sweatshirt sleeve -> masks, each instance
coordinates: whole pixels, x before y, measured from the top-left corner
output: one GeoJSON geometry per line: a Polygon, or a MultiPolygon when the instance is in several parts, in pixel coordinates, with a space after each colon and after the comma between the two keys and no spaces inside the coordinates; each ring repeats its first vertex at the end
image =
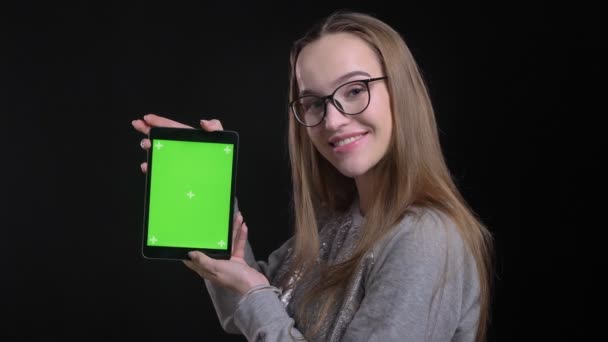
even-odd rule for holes
{"type": "MultiPolygon", "coordinates": [[[[229,333],[237,334],[241,333],[240,329],[234,324],[234,313],[241,297],[239,294],[221,286],[216,286],[206,279],[204,281],[220,322],[224,330],[229,333]]],[[[270,280],[274,278],[274,274],[280,267],[286,255],[289,251],[291,240],[289,240],[281,246],[281,247],[270,254],[267,262],[261,261],[256,261],[249,242],[246,246],[245,257],[247,262],[250,266],[266,276],[270,280]]]]}
{"type": "MultiPolygon", "coordinates": [[[[218,318],[224,330],[229,333],[238,334],[242,333],[234,324],[233,316],[241,296],[237,293],[222,287],[213,285],[210,281],[204,279],[204,282],[216,311],[218,318]]],[[[268,262],[256,261],[251,246],[247,240],[245,251],[245,259],[249,266],[255,269],[266,276],[270,280],[281,265],[289,250],[291,243],[291,238],[279,248],[269,255],[268,262]]],[[[238,199],[234,198],[234,215],[239,212],[238,199]]]]}
{"type": "Polygon", "coordinates": [[[455,226],[447,219],[432,212],[424,214],[411,223],[402,222],[386,243],[382,244],[376,249],[377,255],[373,266],[365,281],[365,294],[360,306],[345,334],[343,341],[474,341],[477,328],[479,312],[479,283],[474,259],[468,251],[455,226]]]}
{"type": "MultiPolygon", "coordinates": [[[[479,289],[474,259],[468,252],[456,228],[445,219],[436,214],[431,213],[422,215],[415,223],[407,219],[377,248],[375,261],[364,282],[365,292],[364,298],[341,341],[474,341],[476,332],[479,312],[479,289]]],[[[303,337],[294,326],[294,320],[288,315],[275,293],[266,290],[257,292],[245,298],[236,310],[234,321],[249,341],[302,341],[303,337]]]]}
{"type": "Polygon", "coordinates": [[[294,328],[294,320],[289,315],[276,293],[269,290],[262,290],[245,297],[242,302],[238,306],[234,316],[234,321],[236,325],[249,341],[262,341],[271,342],[286,341],[290,342],[297,341],[301,342],[306,341],[298,329],[294,328]]]}
{"type": "MultiPolygon", "coordinates": [[[[455,226],[445,217],[430,211],[415,218],[411,217],[404,219],[393,232],[374,248],[374,262],[364,279],[364,297],[341,341],[474,341],[477,328],[479,312],[479,283],[474,259],[468,251],[455,226]]],[[[239,304],[240,298],[232,296],[230,304],[217,312],[226,331],[240,332],[250,341],[304,341],[302,335],[294,326],[294,320],[289,315],[275,292],[268,290],[261,290],[244,297],[239,304]]],[[[281,253],[283,247],[276,252],[281,253]]]]}

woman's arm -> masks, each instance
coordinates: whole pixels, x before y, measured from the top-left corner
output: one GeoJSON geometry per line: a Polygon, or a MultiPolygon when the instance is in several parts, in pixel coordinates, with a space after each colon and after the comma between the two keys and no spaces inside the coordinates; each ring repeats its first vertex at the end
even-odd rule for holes
{"type": "MultiPolygon", "coordinates": [[[[474,259],[467,250],[458,232],[449,220],[432,211],[415,218],[406,218],[388,238],[375,249],[374,263],[364,281],[365,295],[353,319],[348,326],[342,341],[475,341],[479,312],[479,287],[474,259]]],[[[236,307],[232,322],[250,341],[291,341],[303,338],[294,325],[294,320],[287,313],[277,295],[270,290],[262,290],[245,297],[236,307]]]]}
{"type": "MultiPolygon", "coordinates": [[[[234,314],[237,309],[238,303],[243,297],[242,295],[222,286],[218,286],[207,280],[204,281],[213,303],[220,322],[225,331],[237,334],[242,332],[234,323],[234,314]]],[[[287,254],[291,244],[289,240],[278,249],[271,253],[267,262],[260,261],[256,261],[250,245],[247,241],[245,249],[245,259],[248,265],[265,275],[269,279],[273,279],[275,273],[282,264],[287,254]]],[[[275,306],[274,299],[280,304],[280,310],[285,311],[281,303],[278,299],[277,295],[269,291],[271,301],[266,305],[275,306]]],[[[256,297],[252,293],[251,298],[256,297]]]]}

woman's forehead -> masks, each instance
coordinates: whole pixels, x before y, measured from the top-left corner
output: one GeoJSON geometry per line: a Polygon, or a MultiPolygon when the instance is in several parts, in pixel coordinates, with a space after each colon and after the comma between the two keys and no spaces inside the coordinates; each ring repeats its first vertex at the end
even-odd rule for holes
{"type": "Polygon", "coordinates": [[[350,73],[353,74],[353,79],[359,77],[355,72],[367,73],[372,77],[381,76],[382,72],[381,65],[377,55],[367,42],[351,33],[338,33],[326,35],[304,47],[300,53],[296,65],[296,77],[300,91],[306,90],[317,91],[331,91],[337,81],[343,81],[342,77],[350,73]]]}

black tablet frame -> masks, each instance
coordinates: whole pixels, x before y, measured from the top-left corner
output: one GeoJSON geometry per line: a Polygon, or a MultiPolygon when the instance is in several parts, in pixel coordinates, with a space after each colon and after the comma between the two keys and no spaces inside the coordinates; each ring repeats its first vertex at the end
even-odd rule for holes
{"type": "Polygon", "coordinates": [[[158,246],[151,246],[147,245],[148,238],[148,226],[151,182],[154,166],[154,157],[153,148],[148,149],[148,169],[146,174],[146,178],[144,202],[144,209],[142,245],[142,255],[148,259],[189,260],[188,252],[193,251],[199,251],[215,259],[227,259],[231,258],[233,221],[235,202],[239,140],[239,136],[237,132],[231,131],[219,131],[209,132],[198,129],[180,128],[152,127],[148,136],[153,147],[155,139],[212,143],[225,143],[233,145],[233,157],[229,217],[227,221],[228,227],[228,235],[226,238],[227,243],[225,249],[190,248],[158,246]]]}

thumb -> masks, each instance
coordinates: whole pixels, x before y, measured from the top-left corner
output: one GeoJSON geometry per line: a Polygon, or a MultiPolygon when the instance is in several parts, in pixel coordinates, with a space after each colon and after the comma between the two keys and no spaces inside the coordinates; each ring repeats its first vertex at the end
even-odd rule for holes
{"type": "Polygon", "coordinates": [[[223,130],[223,127],[220,121],[216,119],[208,120],[206,120],[202,119],[201,121],[200,119],[201,128],[206,131],[210,132],[223,130]]]}

